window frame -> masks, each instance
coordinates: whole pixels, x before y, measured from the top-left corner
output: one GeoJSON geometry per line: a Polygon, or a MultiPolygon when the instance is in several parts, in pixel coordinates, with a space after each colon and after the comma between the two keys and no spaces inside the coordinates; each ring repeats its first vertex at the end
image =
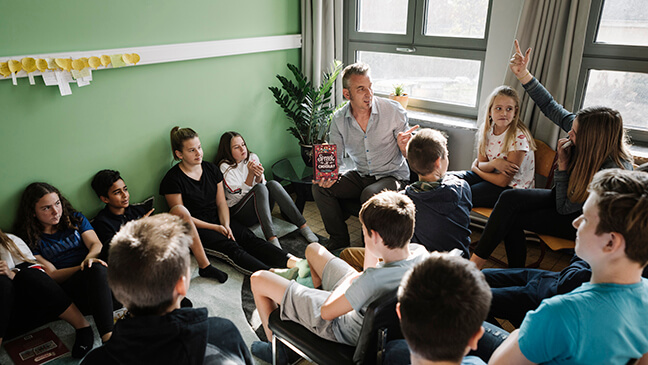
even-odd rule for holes
{"type": "MultiPolygon", "coordinates": [[[[427,110],[433,112],[476,119],[478,115],[484,72],[484,66],[489,33],[493,0],[488,0],[488,8],[484,34],[484,38],[441,37],[424,35],[425,27],[426,6],[430,0],[408,0],[407,31],[405,35],[361,32],[356,31],[356,26],[358,19],[358,5],[360,0],[347,1],[344,16],[344,64],[352,64],[357,58],[357,52],[361,51],[387,53],[402,55],[407,54],[426,56],[472,60],[480,62],[476,99],[473,107],[462,105],[419,99],[410,96],[409,101],[410,106],[427,110]]],[[[389,95],[377,93],[377,95],[384,96],[389,95]]]]}
{"type": "MultiPolygon", "coordinates": [[[[598,30],[605,0],[592,0],[587,26],[583,51],[579,73],[577,87],[577,106],[583,107],[590,70],[610,71],[633,72],[648,74],[648,46],[624,45],[596,43],[596,37],[598,30]]],[[[648,130],[644,130],[625,128],[633,141],[644,144],[648,144],[648,130]]]]}

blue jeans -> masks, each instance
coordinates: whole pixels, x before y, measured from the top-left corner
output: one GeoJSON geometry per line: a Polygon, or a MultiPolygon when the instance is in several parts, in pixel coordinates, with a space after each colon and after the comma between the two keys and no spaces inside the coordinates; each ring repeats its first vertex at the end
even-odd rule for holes
{"type": "Polygon", "coordinates": [[[477,174],[472,171],[455,171],[447,173],[456,176],[466,181],[471,187],[473,207],[478,207],[493,208],[499,197],[502,192],[512,188],[508,187],[501,187],[484,180],[477,174]]]}

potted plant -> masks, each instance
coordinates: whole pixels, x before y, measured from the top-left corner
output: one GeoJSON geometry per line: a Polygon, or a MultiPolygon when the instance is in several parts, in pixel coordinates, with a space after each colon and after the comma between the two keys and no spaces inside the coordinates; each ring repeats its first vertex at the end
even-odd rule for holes
{"type": "Polygon", "coordinates": [[[280,106],[293,125],[287,129],[291,134],[297,138],[302,149],[302,157],[307,166],[312,166],[312,145],[325,142],[328,137],[332,115],[336,109],[330,102],[333,85],[342,69],[342,62],[335,60],[328,71],[323,74],[322,83],[318,86],[314,86],[300,70],[295,65],[289,64],[287,66],[294,76],[294,82],[281,75],[276,76],[282,87],[268,87],[272,92],[276,102],[280,106]]]}
{"type": "Polygon", "coordinates": [[[403,84],[399,84],[397,85],[393,85],[394,89],[393,93],[389,96],[390,99],[395,100],[400,103],[403,107],[403,108],[407,108],[408,102],[408,94],[404,92],[404,86],[403,84]]]}

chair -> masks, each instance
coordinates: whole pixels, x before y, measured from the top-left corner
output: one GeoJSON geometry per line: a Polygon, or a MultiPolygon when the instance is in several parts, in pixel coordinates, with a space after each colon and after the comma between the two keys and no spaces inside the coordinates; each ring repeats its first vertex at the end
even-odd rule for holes
{"type": "MultiPolygon", "coordinates": [[[[546,178],[545,188],[550,188],[553,181],[554,167],[556,162],[557,156],[556,152],[544,142],[534,138],[537,147],[535,154],[535,173],[546,178]]],[[[540,254],[537,261],[528,265],[529,268],[538,268],[545,256],[547,247],[554,251],[565,249],[573,249],[575,246],[575,242],[570,240],[543,234],[537,234],[540,245],[540,254]]],[[[472,212],[481,217],[483,222],[489,218],[492,212],[491,208],[476,207],[472,209],[472,212]]],[[[488,259],[503,266],[508,266],[508,264],[492,256],[488,259]]],[[[475,217],[471,213],[471,222],[475,217]]]]}
{"type": "Polygon", "coordinates": [[[275,365],[277,360],[276,348],[278,340],[305,358],[312,362],[323,365],[365,364],[369,365],[381,364],[385,345],[388,340],[403,338],[395,308],[397,300],[396,290],[392,290],[372,302],[365,312],[363,325],[356,347],[329,341],[317,336],[304,327],[292,321],[281,321],[278,308],[270,314],[268,326],[273,333],[272,339],[273,357],[273,365],[275,365]]]}

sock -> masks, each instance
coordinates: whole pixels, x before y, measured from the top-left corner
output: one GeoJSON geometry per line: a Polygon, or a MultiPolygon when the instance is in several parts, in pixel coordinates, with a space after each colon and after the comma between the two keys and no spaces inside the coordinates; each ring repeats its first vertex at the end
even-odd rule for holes
{"type": "Polygon", "coordinates": [[[91,327],[90,326],[82,328],[76,330],[76,335],[75,342],[72,349],[71,355],[73,358],[80,359],[84,357],[93,347],[94,341],[94,335],[91,327]]]}
{"type": "Polygon", "coordinates": [[[292,280],[298,277],[299,268],[295,267],[291,269],[272,269],[272,271],[276,274],[289,280],[292,280]]]}
{"type": "Polygon", "coordinates": [[[310,267],[307,260],[305,259],[300,259],[296,264],[296,266],[299,270],[299,276],[300,278],[304,278],[310,276],[311,270],[310,272],[310,267]]]}
{"type": "Polygon", "coordinates": [[[192,301],[185,297],[181,300],[180,306],[181,304],[181,308],[192,308],[193,306],[193,305],[192,301]]]}
{"type": "Polygon", "coordinates": [[[308,242],[319,242],[319,238],[315,235],[309,227],[310,226],[303,226],[305,227],[299,229],[302,236],[306,238],[308,242]]]}
{"type": "Polygon", "coordinates": [[[199,268],[198,272],[201,277],[211,278],[215,279],[221,283],[223,283],[228,279],[228,275],[224,272],[216,268],[210,264],[207,267],[203,268],[199,268]]]}
{"type": "MultiPolygon", "coordinates": [[[[254,341],[251,347],[251,351],[253,355],[262,360],[271,364],[273,363],[272,349],[272,345],[270,342],[254,341]]],[[[290,363],[295,362],[301,357],[278,340],[277,345],[278,359],[277,364],[284,365],[290,363]]]]}
{"type": "Polygon", "coordinates": [[[274,237],[276,238],[272,238],[274,239],[268,241],[268,242],[281,249],[282,248],[280,243],[278,239],[278,238],[274,237]]]}

